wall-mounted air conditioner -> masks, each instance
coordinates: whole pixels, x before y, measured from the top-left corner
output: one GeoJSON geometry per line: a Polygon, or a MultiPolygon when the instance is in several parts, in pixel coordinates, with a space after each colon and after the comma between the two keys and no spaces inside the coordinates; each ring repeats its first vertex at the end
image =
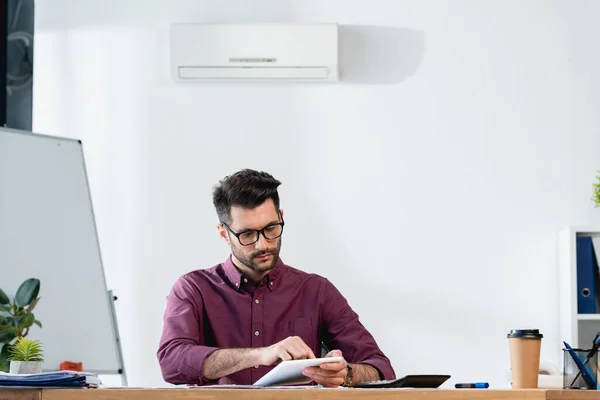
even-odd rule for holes
{"type": "Polygon", "coordinates": [[[338,27],[334,24],[175,24],[171,26],[171,68],[175,80],[180,81],[251,80],[338,81],[338,27]]]}

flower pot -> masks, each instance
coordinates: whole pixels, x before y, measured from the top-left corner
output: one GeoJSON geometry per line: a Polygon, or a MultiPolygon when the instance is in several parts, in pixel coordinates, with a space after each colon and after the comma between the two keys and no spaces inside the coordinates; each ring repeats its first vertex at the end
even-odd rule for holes
{"type": "Polygon", "coordinates": [[[30,374],[41,373],[42,362],[38,361],[10,361],[10,374],[30,374]]]}

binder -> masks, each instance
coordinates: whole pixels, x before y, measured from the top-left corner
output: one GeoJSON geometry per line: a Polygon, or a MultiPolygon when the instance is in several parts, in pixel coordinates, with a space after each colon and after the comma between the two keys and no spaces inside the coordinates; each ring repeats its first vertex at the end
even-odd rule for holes
{"type": "Polygon", "coordinates": [[[593,244],[592,238],[588,236],[576,238],[576,258],[578,301],[578,314],[593,314],[597,312],[596,303],[596,297],[598,273],[598,267],[593,244]]]}
{"type": "Polygon", "coordinates": [[[101,385],[100,379],[94,374],[69,371],[59,371],[55,372],[49,372],[34,374],[12,374],[0,372],[0,389],[7,387],[49,388],[74,388],[97,387],[101,385]]]}
{"type": "Polygon", "coordinates": [[[596,286],[596,312],[600,314],[600,236],[594,235],[592,238],[592,245],[594,249],[595,258],[596,272],[596,278],[595,282],[596,286]]]}

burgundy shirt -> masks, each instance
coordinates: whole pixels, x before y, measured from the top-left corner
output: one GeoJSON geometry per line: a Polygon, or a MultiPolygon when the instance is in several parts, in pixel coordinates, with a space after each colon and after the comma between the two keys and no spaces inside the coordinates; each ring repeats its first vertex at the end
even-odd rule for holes
{"type": "Polygon", "coordinates": [[[219,348],[253,348],[269,346],[290,336],[299,336],[313,351],[318,358],[321,354],[321,341],[330,350],[339,349],[348,362],[369,364],[378,370],[382,379],[395,379],[395,374],[388,358],[382,353],[373,337],[360,322],[358,317],[338,290],[326,279],[320,276],[303,272],[286,265],[279,259],[273,270],[256,286],[246,279],[234,265],[230,256],[226,262],[205,270],[197,270],[180,277],[175,283],[167,299],[162,336],[157,354],[163,377],[167,382],[175,384],[252,384],[273,368],[272,366],[257,366],[231,374],[216,381],[210,381],[203,378],[202,373],[204,360],[219,348]]]}

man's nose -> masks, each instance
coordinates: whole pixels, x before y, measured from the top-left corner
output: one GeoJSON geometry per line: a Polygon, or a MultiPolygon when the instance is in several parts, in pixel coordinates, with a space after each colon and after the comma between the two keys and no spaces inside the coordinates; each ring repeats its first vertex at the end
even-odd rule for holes
{"type": "Polygon", "coordinates": [[[257,242],[256,243],[256,248],[259,249],[264,249],[268,248],[268,242],[267,240],[262,233],[259,233],[259,237],[257,242]]]}

